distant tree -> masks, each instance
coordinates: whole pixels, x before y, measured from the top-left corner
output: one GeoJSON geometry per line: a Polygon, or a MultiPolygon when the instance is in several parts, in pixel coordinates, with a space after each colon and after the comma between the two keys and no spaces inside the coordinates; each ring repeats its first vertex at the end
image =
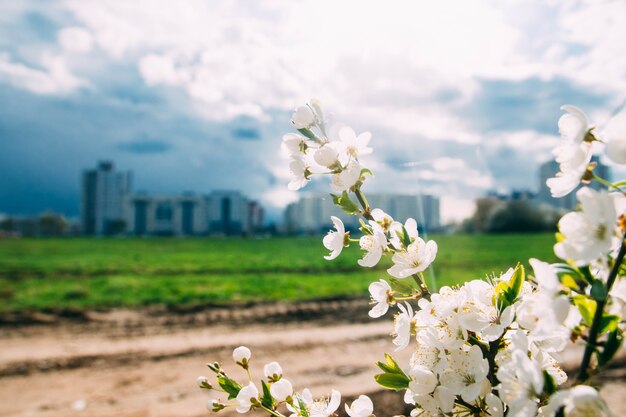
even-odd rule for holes
{"type": "Polygon", "coordinates": [[[544,231],[546,227],[541,214],[537,208],[525,200],[514,200],[494,209],[490,214],[484,230],[491,233],[522,232],[533,232],[544,231]]]}
{"type": "Polygon", "coordinates": [[[487,224],[492,213],[499,207],[504,205],[503,201],[493,198],[479,198],[475,201],[476,205],[476,209],[472,217],[463,222],[463,229],[468,232],[485,232],[487,224]]]}
{"type": "Polygon", "coordinates": [[[561,214],[551,207],[538,205],[528,200],[517,200],[503,201],[493,198],[481,198],[476,201],[476,210],[472,217],[464,221],[462,227],[463,231],[471,233],[495,233],[552,231],[556,230],[556,225],[561,214]]]}
{"type": "Polygon", "coordinates": [[[58,236],[63,235],[69,226],[67,220],[61,215],[53,213],[45,213],[38,217],[37,224],[39,233],[38,234],[42,236],[58,236]]]}
{"type": "Polygon", "coordinates": [[[14,218],[9,217],[0,221],[0,230],[1,230],[8,233],[10,232],[14,232],[16,229],[16,222],[14,218]]]}

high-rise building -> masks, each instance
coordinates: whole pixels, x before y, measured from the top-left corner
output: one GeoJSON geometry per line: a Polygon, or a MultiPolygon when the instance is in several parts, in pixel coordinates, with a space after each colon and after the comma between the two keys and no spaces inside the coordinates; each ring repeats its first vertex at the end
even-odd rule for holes
{"type": "MultiPolygon", "coordinates": [[[[331,216],[335,216],[341,219],[348,230],[355,230],[360,227],[358,216],[349,215],[333,204],[332,199],[329,195],[321,194],[305,194],[299,201],[288,206],[285,213],[285,227],[287,233],[324,233],[332,227],[331,216]]],[[[367,198],[371,208],[380,208],[396,220],[404,222],[409,218],[415,218],[421,230],[432,230],[440,228],[440,207],[438,198],[430,195],[375,194],[374,194],[368,194],[367,198]]]]}
{"type": "MultiPolygon", "coordinates": [[[[576,190],[561,198],[556,198],[552,197],[550,190],[546,183],[547,179],[554,177],[560,170],[559,165],[556,161],[552,159],[540,165],[539,174],[539,191],[536,198],[539,202],[551,205],[555,208],[567,211],[573,210],[577,206],[576,190]]],[[[597,164],[593,172],[600,177],[609,180],[611,179],[611,173],[609,167],[601,163],[598,157],[594,156],[591,161],[597,164]]],[[[603,187],[597,181],[593,181],[589,186],[594,189],[599,189],[603,187]]]]}
{"type": "Polygon", "coordinates": [[[80,215],[82,231],[84,235],[95,235],[99,236],[119,233],[125,230],[123,208],[124,198],[130,193],[132,175],[130,171],[120,172],[115,171],[112,162],[104,161],[99,163],[96,169],[86,170],[82,174],[80,215]]]}
{"type": "Polygon", "coordinates": [[[261,231],[263,224],[263,209],[257,202],[251,201],[236,191],[216,191],[206,196],[183,195],[167,196],[144,195],[140,194],[127,196],[124,206],[125,218],[128,233],[137,236],[153,235],[170,236],[187,236],[213,234],[218,235],[249,235],[261,231]]]}

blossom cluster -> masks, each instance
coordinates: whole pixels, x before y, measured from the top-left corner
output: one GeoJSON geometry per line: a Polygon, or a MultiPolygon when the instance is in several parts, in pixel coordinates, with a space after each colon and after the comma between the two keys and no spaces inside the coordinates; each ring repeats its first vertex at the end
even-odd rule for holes
{"type": "MultiPolygon", "coordinates": [[[[412,409],[411,416],[480,416],[503,417],[600,416],[609,415],[608,408],[594,387],[592,377],[611,361],[621,347],[626,324],[626,267],[622,264],[626,253],[626,182],[612,183],[594,174],[593,149],[604,143],[608,158],[619,164],[626,164],[626,119],[615,118],[603,138],[589,123],[583,111],[573,106],[564,106],[565,113],[557,123],[563,140],[553,152],[561,171],[547,182],[555,198],[575,192],[580,205],[578,210],[565,214],[559,221],[555,254],[564,261],[555,265],[530,258],[531,274],[520,264],[499,275],[470,281],[458,286],[441,288],[436,292],[425,283],[424,272],[436,259],[437,243],[420,237],[416,220],[411,218],[402,223],[380,209],[370,207],[361,188],[371,173],[358,158],[371,152],[369,133],[356,134],[350,127],[329,125],[318,101],[312,100],[307,105],[297,108],[292,117],[292,124],[299,133],[283,136],[283,147],[290,157],[291,189],[303,188],[314,174],[330,174],[333,202],[345,212],[362,217],[359,238],[354,240],[338,217],[330,217],[334,228],[323,238],[323,245],[329,250],[328,261],[337,258],[347,246],[357,242],[363,255],[357,264],[369,268],[376,266],[385,255],[392,259],[386,276],[368,286],[372,302],[369,317],[379,318],[394,310],[391,341],[397,350],[412,349],[409,363],[401,365],[390,355],[376,365],[383,371],[375,379],[382,387],[404,393],[403,400],[412,409]],[[562,351],[577,343],[585,347],[576,379],[569,381],[559,362],[562,351]]],[[[334,390],[329,400],[314,401],[308,389],[296,394],[277,364],[267,365],[261,391],[252,381],[243,387],[229,379],[218,364],[209,366],[217,374],[218,384],[236,403],[238,413],[259,407],[275,417],[282,416],[277,407],[283,404],[293,417],[329,417],[339,408],[340,394],[334,390]]],[[[372,400],[362,395],[346,410],[351,417],[368,417],[373,411],[372,400]]],[[[241,348],[234,360],[246,370],[250,355],[247,348],[241,348]]],[[[211,400],[210,409],[218,411],[228,405],[211,400]]],[[[205,389],[213,388],[203,379],[198,382],[205,389]]]]}
{"type": "MultiPolygon", "coordinates": [[[[208,392],[211,398],[207,400],[206,407],[208,411],[217,412],[233,406],[238,413],[246,413],[252,410],[262,410],[275,417],[283,416],[279,410],[281,407],[290,412],[290,417],[331,417],[340,406],[341,394],[333,389],[329,398],[314,399],[310,390],[305,388],[300,392],[295,392],[290,381],[283,377],[282,368],[278,362],[271,362],[264,365],[263,371],[264,377],[260,379],[258,386],[254,381],[249,369],[252,355],[250,349],[245,346],[240,346],[233,350],[232,356],[235,363],[246,371],[249,379],[245,385],[230,377],[220,363],[215,362],[207,365],[210,370],[215,374],[215,385],[205,376],[197,377],[197,383],[200,388],[208,392]]],[[[345,405],[346,412],[351,417],[373,417],[373,404],[367,396],[361,396],[350,405],[345,405]]]]}

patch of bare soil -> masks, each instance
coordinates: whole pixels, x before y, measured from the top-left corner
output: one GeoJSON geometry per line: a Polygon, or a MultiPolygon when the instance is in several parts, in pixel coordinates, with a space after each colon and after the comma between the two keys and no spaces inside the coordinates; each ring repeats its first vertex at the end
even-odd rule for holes
{"type": "MultiPolygon", "coordinates": [[[[280,361],[287,378],[296,384],[296,389],[308,387],[317,395],[329,395],[331,387],[340,390],[345,397],[353,397],[364,393],[375,397],[376,414],[382,417],[405,412],[400,394],[381,391],[372,378],[377,372],[374,364],[384,353],[393,351],[389,336],[391,325],[389,320],[369,320],[366,313],[368,305],[365,299],[339,299],[327,301],[235,307],[217,307],[193,311],[169,311],[164,309],[132,311],[90,312],[78,318],[41,317],[27,325],[16,322],[0,327],[0,416],[98,416],[177,416],[181,417],[207,415],[204,406],[207,395],[195,386],[197,375],[210,375],[204,363],[218,360],[232,370],[231,374],[240,376],[230,357],[233,347],[245,344],[253,350],[252,373],[261,376],[263,365],[274,360],[280,361]]],[[[615,368],[603,376],[604,391],[616,416],[626,414],[622,399],[626,393],[624,368],[615,368]]],[[[405,350],[399,357],[406,361],[409,352],[405,350]]]]}

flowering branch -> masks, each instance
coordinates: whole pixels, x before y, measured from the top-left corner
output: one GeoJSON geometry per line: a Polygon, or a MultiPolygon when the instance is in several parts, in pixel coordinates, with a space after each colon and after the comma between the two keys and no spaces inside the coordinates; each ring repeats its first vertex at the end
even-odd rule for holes
{"type": "MultiPolygon", "coordinates": [[[[375,267],[384,256],[391,256],[392,266],[386,270],[389,276],[368,285],[373,306],[368,316],[378,319],[394,308],[392,342],[398,352],[411,346],[413,353],[408,364],[401,366],[389,355],[376,364],[382,372],[374,378],[384,388],[404,393],[403,401],[412,406],[411,417],[455,416],[524,417],[607,416],[609,411],[596,389],[587,385],[593,354],[597,354],[599,368],[611,360],[622,344],[626,322],[626,280],[622,266],[626,253],[626,195],[621,188],[626,182],[611,183],[593,174],[592,143],[606,144],[608,157],[618,164],[626,164],[626,130],[616,136],[600,139],[581,110],[573,106],[561,107],[567,112],[557,122],[563,142],[553,151],[561,171],[547,182],[554,197],[562,197],[575,190],[582,209],[564,215],[559,222],[555,254],[568,263],[550,264],[534,259],[529,260],[534,276],[528,275],[521,263],[500,275],[471,281],[431,293],[425,283],[424,272],[435,260],[438,248],[436,242],[423,240],[419,235],[416,220],[411,218],[401,223],[379,208],[371,208],[361,188],[371,172],[362,166],[359,158],[372,152],[368,146],[371,135],[368,131],[358,135],[349,127],[329,128],[319,101],[313,100],[306,105],[299,107],[292,116],[292,124],[299,133],[283,136],[283,148],[290,157],[290,190],[305,187],[314,174],[330,176],[333,202],[347,214],[362,216],[359,239],[352,237],[338,217],[330,217],[334,228],[322,240],[329,252],[325,259],[336,259],[345,247],[357,241],[364,254],[356,263],[367,268],[375,267]],[[565,389],[567,376],[558,363],[558,354],[578,338],[584,340],[586,345],[576,386],[565,389]],[[609,189],[598,191],[587,186],[594,179],[609,189]],[[609,270],[611,255],[619,250],[609,270]],[[354,193],[358,203],[351,200],[349,193],[354,193]]],[[[218,390],[204,376],[198,379],[199,386],[236,403],[227,405],[216,399],[210,399],[206,407],[215,412],[234,405],[240,414],[256,409],[277,417],[284,417],[277,407],[286,407],[293,417],[332,417],[339,406],[340,394],[333,390],[329,399],[314,400],[307,388],[296,394],[276,362],[266,364],[259,392],[248,369],[250,350],[241,346],[232,353],[235,363],[247,370],[249,382],[245,386],[227,376],[218,363],[208,366],[216,375],[218,390]]],[[[350,417],[372,417],[373,403],[367,396],[361,396],[345,409],[350,417]]]]}
{"type": "Polygon", "coordinates": [[[592,356],[598,345],[597,339],[600,331],[601,324],[604,314],[604,310],[609,299],[609,294],[617,277],[626,253],[626,232],[623,237],[619,252],[615,260],[606,284],[606,291],[603,297],[597,301],[596,308],[586,345],[578,376],[578,382],[583,383],[590,377],[590,364],[592,356]]]}

